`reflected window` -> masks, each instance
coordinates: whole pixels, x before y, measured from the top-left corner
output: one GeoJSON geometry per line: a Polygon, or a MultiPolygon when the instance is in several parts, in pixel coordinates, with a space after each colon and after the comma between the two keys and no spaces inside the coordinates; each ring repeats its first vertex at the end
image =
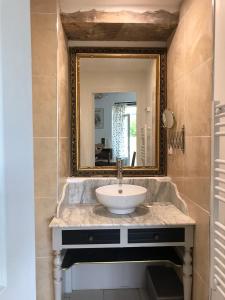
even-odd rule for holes
{"type": "Polygon", "coordinates": [[[112,166],[116,164],[116,158],[122,158],[125,165],[130,166],[135,165],[136,149],[136,134],[137,130],[136,125],[136,114],[137,110],[136,103],[136,92],[125,92],[123,93],[117,92],[111,93],[98,93],[94,95],[95,105],[95,166],[112,166]]]}

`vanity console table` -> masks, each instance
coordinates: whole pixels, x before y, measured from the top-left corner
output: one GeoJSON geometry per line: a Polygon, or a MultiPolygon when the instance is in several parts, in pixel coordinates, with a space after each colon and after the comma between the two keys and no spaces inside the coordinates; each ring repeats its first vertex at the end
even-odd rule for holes
{"type": "Polygon", "coordinates": [[[62,214],[61,218],[54,218],[51,223],[53,236],[54,264],[54,274],[55,300],[61,300],[62,294],[62,269],[78,262],[138,261],[147,260],[170,260],[179,265],[179,261],[173,251],[174,247],[182,247],[183,251],[181,262],[183,265],[184,300],[191,300],[192,280],[192,254],[193,240],[194,222],[191,218],[180,211],[170,203],[157,203],[150,206],[142,207],[137,208],[136,212],[126,216],[114,216],[106,211],[102,206],[96,205],[77,205],[72,208],[65,208],[62,214]],[[66,254],[62,257],[63,249],[66,254]]]}

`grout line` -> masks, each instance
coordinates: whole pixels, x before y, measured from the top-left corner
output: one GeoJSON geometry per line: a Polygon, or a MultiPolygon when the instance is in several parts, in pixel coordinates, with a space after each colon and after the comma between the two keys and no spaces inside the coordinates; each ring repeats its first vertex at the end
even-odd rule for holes
{"type": "Polygon", "coordinates": [[[36,258],[35,256],[36,260],[45,259],[52,259],[53,258],[53,254],[52,256],[36,256],[36,258]]]}
{"type": "Polygon", "coordinates": [[[33,139],[56,139],[57,141],[57,137],[33,137],[33,139]]]}
{"type": "MultiPolygon", "coordinates": [[[[180,81],[183,80],[185,80],[186,74],[181,75],[180,78],[179,76],[177,80],[170,82],[171,84],[171,88],[169,89],[171,89],[175,88],[179,83],[180,85],[180,81]]],[[[167,84],[168,82],[170,80],[167,80],[167,84]]]]}
{"type": "Polygon", "coordinates": [[[38,196],[35,195],[35,200],[36,200],[40,199],[38,200],[43,199],[50,199],[48,200],[53,199],[55,199],[56,201],[57,197],[56,199],[57,195],[51,197],[47,196],[40,196],[36,195],[38,196]]]}
{"type": "Polygon", "coordinates": [[[207,287],[208,286],[207,282],[203,279],[202,275],[198,272],[198,270],[194,268],[193,270],[194,271],[192,272],[197,274],[197,277],[198,275],[203,284],[207,287]]]}
{"type": "Polygon", "coordinates": [[[32,78],[36,78],[45,77],[53,79],[51,78],[56,79],[57,79],[57,76],[56,75],[52,75],[40,74],[34,74],[36,73],[32,74],[32,78]]]}
{"type": "Polygon", "coordinates": [[[41,199],[50,199],[48,200],[52,199],[55,199],[55,196],[51,197],[47,196],[38,196],[36,197],[35,195],[35,199],[38,199],[36,200],[41,199]]]}
{"type": "Polygon", "coordinates": [[[190,75],[194,72],[199,68],[205,65],[206,64],[208,64],[212,59],[213,61],[213,57],[211,57],[213,56],[209,57],[201,63],[195,67],[191,70],[187,72],[187,75],[190,75]]]}
{"type": "Polygon", "coordinates": [[[186,138],[211,138],[211,136],[196,136],[192,135],[194,136],[190,135],[186,135],[186,138]]]}
{"type": "Polygon", "coordinates": [[[184,73],[174,81],[172,83],[171,88],[175,88],[177,84],[178,85],[179,84],[181,80],[186,80],[184,79],[188,77],[199,68],[203,66],[205,65],[203,64],[207,64],[211,61],[209,60],[213,60],[213,57],[209,57],[191,70],[184,73]]]}
{"type": "Polygon", "coordinates": [[[198,204],[182,193],[182,195],[184,195],[184,200],[187,199],[193,204],[198,207],[198,208],[202,210],[210,217],[210,211],[208,211],[204,208],[198,204]]]}
{"type": "Polygon", "coordinates": [[[173,180],[182,179],[182,180],[189,179],[211,179],[211,176],[173,176],[172,180],[173,178],[173,180]]]}
{"type": "Polygon", "coordinates": [[[57,6],[57,29],[56,33],[57,37],[57,47],[56,66],[56,90],[57,96],[56,94],[57,104],[57,114],[56,118],[57,126],[57,146],[56,144],[57,150],[57,161],[56,165],[57,171],[56,185],[57,193],[57,204],[59,201],[59,178],[60,171],[59,160],[60,156],[59,153],[60,149],[59,148],[59,100],[60,102],[59,95],[59,43],[60,35],[59,30],[61,23],[60,25],[61,20],[59,14],[59,10],[57,6]]]}
{"type": "Polygon", "coordinates": [[[56,79],[57,75],[55,74],[42,74],[32,73],[32,78],[36,77],[40,77],[49,78],[56,79]]]}
{"type": "Polygon", "coordinates": [[[31,15],[57,15],[57,12],[40,12],[36,11],[38,12],[32,11],[31,10],[31,15]]]}

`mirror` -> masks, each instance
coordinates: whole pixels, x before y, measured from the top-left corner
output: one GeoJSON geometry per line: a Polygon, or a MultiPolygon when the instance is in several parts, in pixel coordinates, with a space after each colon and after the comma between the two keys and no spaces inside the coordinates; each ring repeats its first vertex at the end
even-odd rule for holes
{"type": "Polygon", "coordinates": [[[138,175],[161,172],[165,169],[163,154],[165,143],[165,138],[161,130],[161,109],[165,107],[164,88],[165,74],[162,74],[162,57],[165,53],[164,49],[157,53],[155,48],[152,54],[149,49],[134,50],[130,53],[126,53],[126,48],[119,51],[98,48],[93,50],[72,48],[71,55],[71,76],[72,98],[72,141],[73,175],[98,174],[115,174],[117,157],[123,159],[123,164],[127,173],[138,171],[138,175]]]}
{"type": "Polygon", "coordinates": [[[167,109],[165,109],[163,113],[163,124],[166,129],[172,129],[175,123],[175,116],[173,112],[167,109]]]}

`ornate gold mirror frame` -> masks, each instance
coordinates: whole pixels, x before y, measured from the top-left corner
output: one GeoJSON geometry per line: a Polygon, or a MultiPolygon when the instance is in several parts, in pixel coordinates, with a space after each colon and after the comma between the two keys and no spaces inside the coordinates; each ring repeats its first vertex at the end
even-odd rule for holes
{"type": "Polygon", "coordinates": [[[135,58],[139,57],[148,58],[153,58],[157,59],[157,68],[158,72],[157,77],[156,124],[156,166],[146,166],[124,167],[123,176],[161,176],[166,175],[167,151],[166,132],[163,126],[162,114],[166,106],[166,48],[70,48],[70,69],[71,99],[71,176],[115,176],[117,171],[115,166],[83,167],[80,166],[80,72],[79,68],[80,64],[80,58],[85,57],[110,57],[135,58]]]}

